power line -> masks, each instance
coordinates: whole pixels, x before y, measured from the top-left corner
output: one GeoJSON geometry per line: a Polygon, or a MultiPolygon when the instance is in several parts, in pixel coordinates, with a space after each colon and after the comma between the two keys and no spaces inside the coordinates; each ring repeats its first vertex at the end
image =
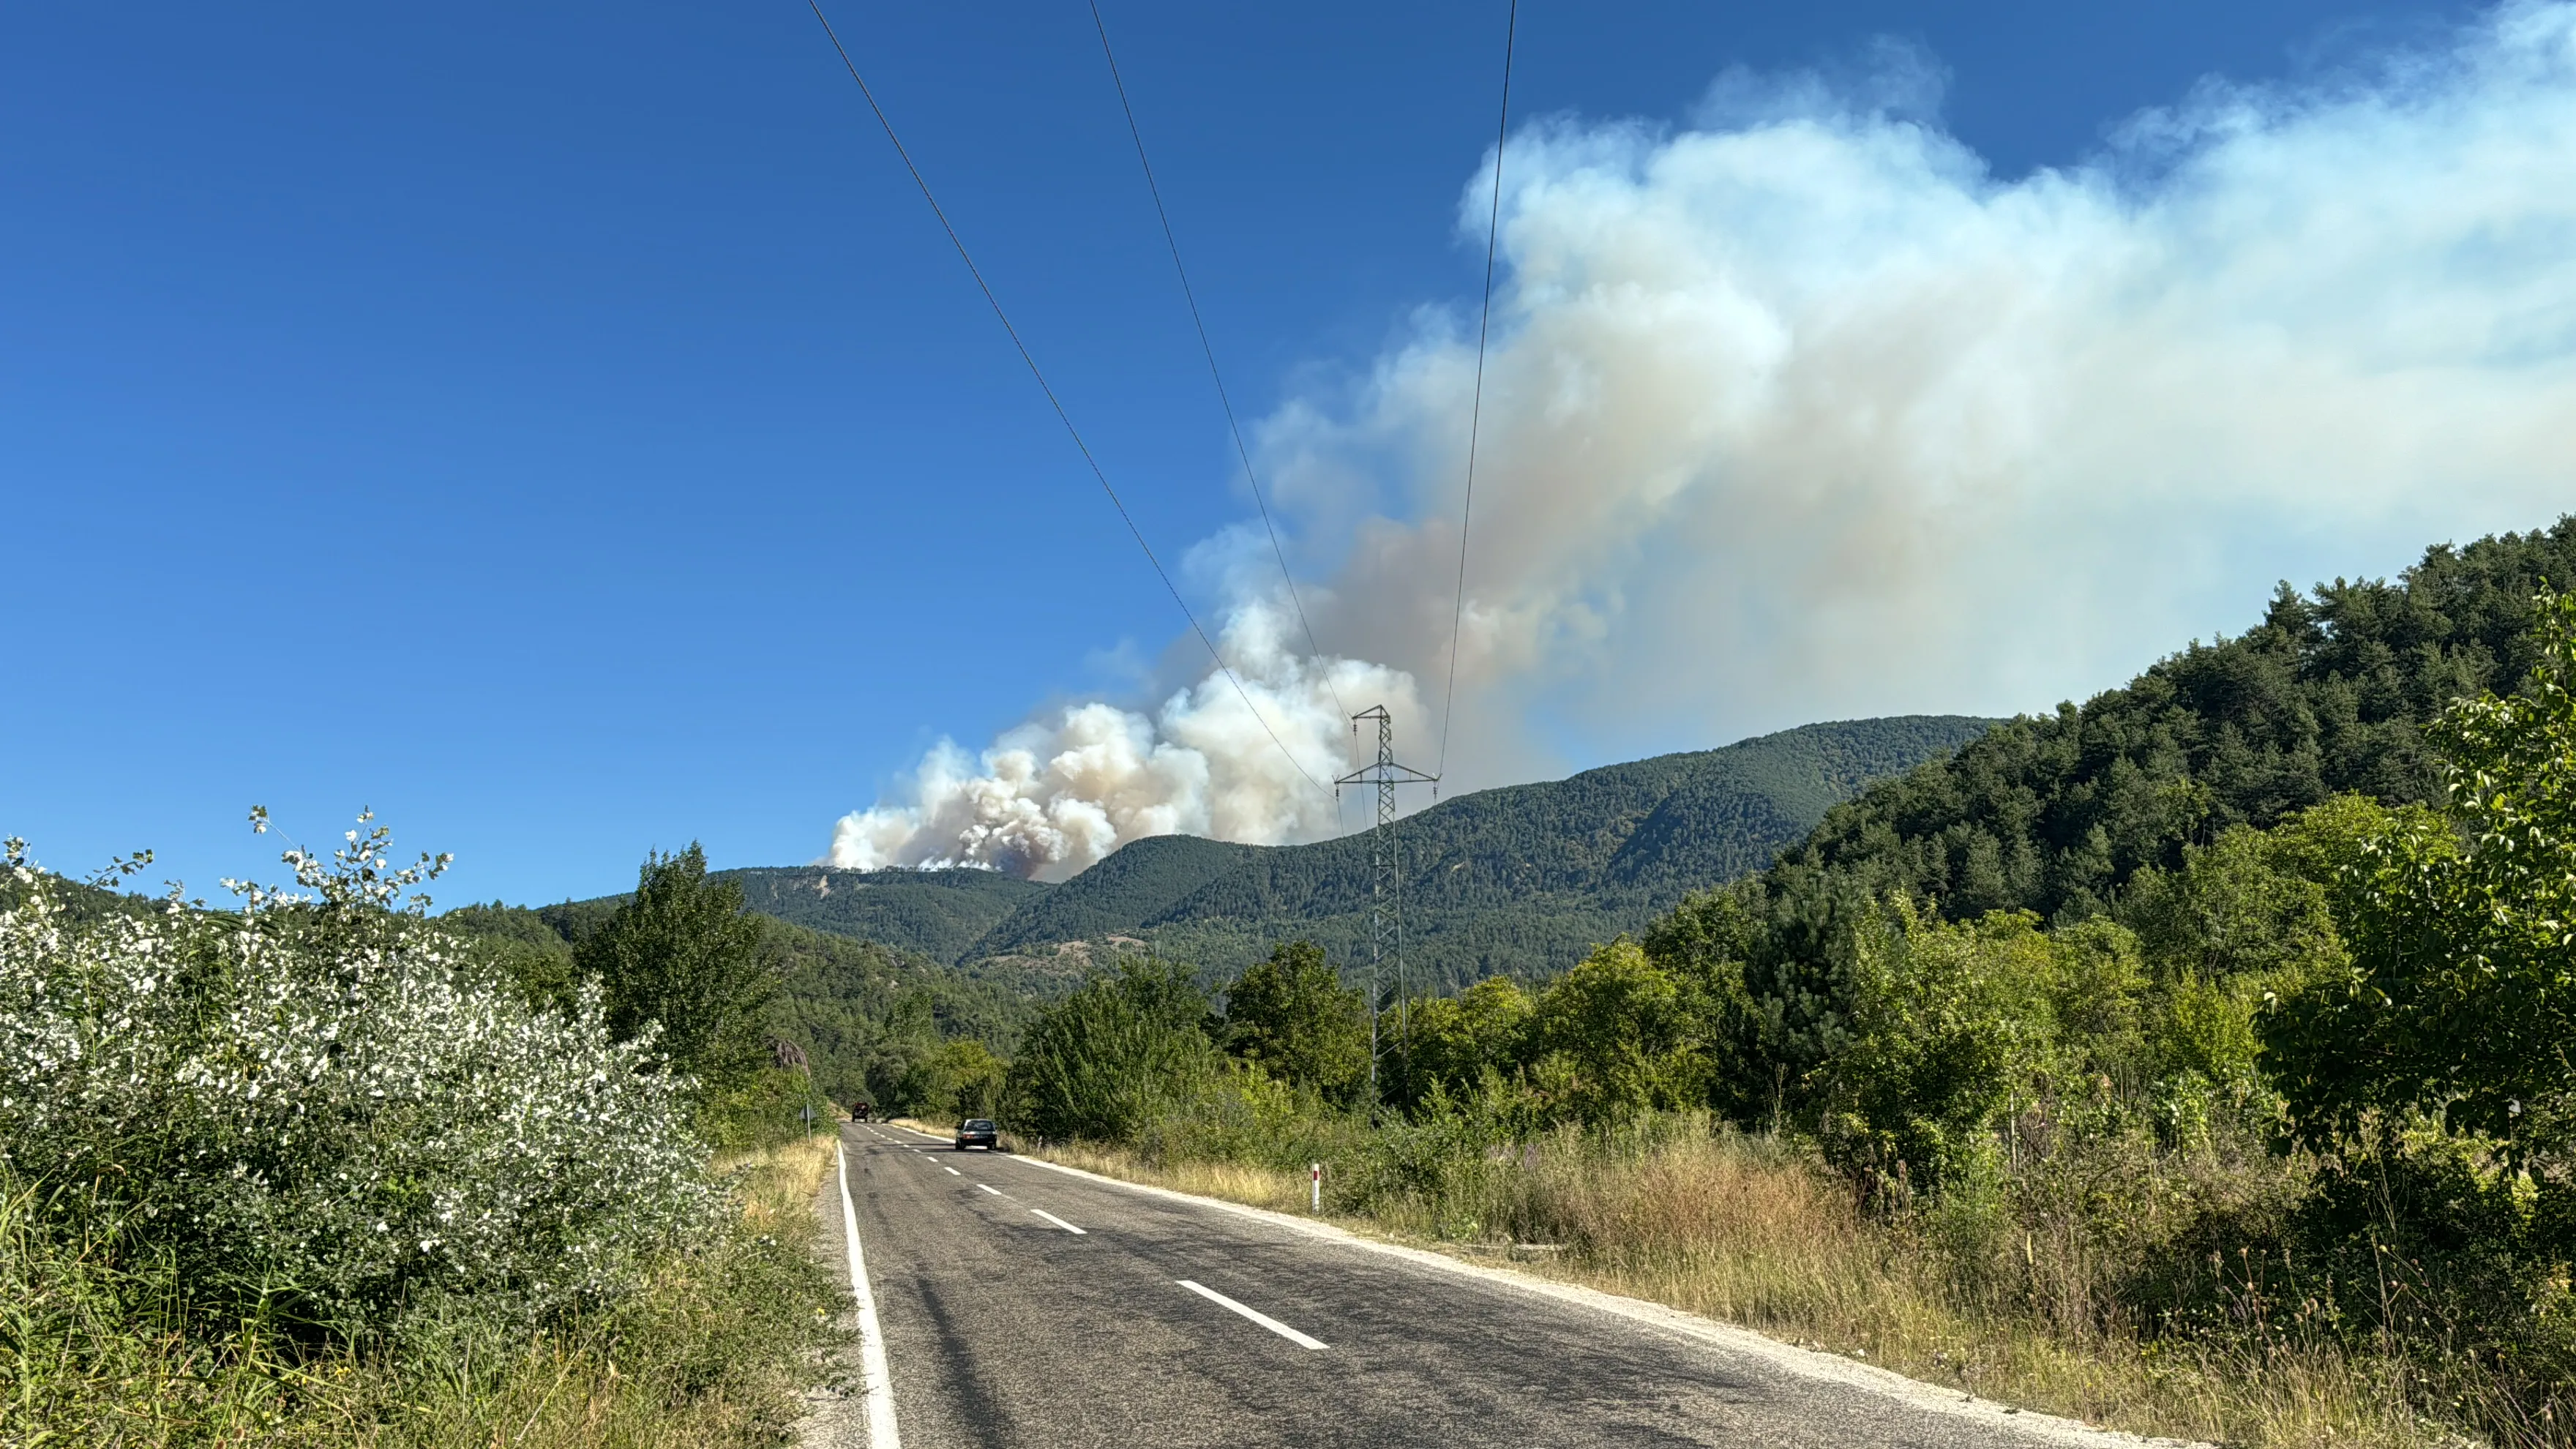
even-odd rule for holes
{"type": "Polygon", "coordinates": [[[1141,132],[1096,0],[1090,6],[1109,68],[1154,205],[1235,446],[1258,507],[1293,606],[1310,645],[1310,653],[1339,711],[1347,714],[1306,613],[1235,414],[1205,324],[1183,264],[1176,237],[1141,137],[1141,132]]]}
{"type": "Polygon", "coordinates": [[[816,0],[808,4],[941,226],[1090,470],[1210,656],[1273,743],[1307,783],[1320,792],[1325,788],[1297,759],[1272,728],[1171,579],[1033,357],[905,147],[816,0]]]}
{"type": "Polygon", "coordinates": [[[1507,137],[1509,96],[1516,36],[1517,0],[1511,0],[1507,18],[1507,29],[1484,284],[1461,528],[1456,600],[1453,606],[1453,633],[1436,776],[1445,773],[1445,758],[1454,706],[1455,684],[1463,618],[1463,603],[1478,440],[1481,418],[1481,396],[1489,330],[1504,145],[1507,137]]]}

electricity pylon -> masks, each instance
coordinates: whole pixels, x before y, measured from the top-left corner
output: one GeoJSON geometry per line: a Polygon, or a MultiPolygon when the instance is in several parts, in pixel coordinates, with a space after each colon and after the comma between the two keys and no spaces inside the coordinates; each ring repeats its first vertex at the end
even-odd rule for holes
{"type": "Polygon", "coordinates": [[[1392,751],[1392,717],[1382,704],[1352,716],[1355,738],[1361,721],[1374,719],[1378,731],[1376,761],[1335,781],[1336,785],[1374,785],[1376,790],[1376,823],[1372,835],[1371,949],[1369,975],[1370,1033],[1370,1087],[1373,1100],[1377,1089],[1378,1061],[1387,1046],[1380,1022],[1391,998],[1398,1014],[1397,1040],[1403,1042],[1409,1025],[1401,929],[1400,858],[1393,828],[1397,817],[1395,791],[1398,784],[1436,784],[1439,777],[1396,762],[1392,751]]]}

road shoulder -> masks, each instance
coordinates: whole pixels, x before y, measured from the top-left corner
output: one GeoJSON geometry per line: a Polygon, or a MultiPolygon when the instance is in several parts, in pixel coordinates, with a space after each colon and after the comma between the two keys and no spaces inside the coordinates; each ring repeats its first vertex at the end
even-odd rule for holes
{"type": "MultiPolygon", "coordinates": [[[[805,1411],[794,1427],[794,1442],[805,1449],[871,1449],[863,1388],[864,1374],[856,1298],[846,1293],[835,1324],[841,1335],[824,1380],[804,1394],[805,1411]]],[[[841,1174],[847,1163],[836,1159],[834,1173],[821,1185],[813,1202],[813,1251],[841,1284],[850,1283],[850,1266],[843,1225],[841,1174]]]]}

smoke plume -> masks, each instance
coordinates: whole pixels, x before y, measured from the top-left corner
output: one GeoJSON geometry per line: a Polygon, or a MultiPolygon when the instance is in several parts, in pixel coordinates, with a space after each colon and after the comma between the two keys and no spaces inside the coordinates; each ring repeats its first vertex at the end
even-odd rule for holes
{"type": "MultiPolygon", "coordinates": [[[[2112,683],[2189,637],[2245,625],[2273,581],[2401,568],[2425,541],[2548,522],[2576,497],[2576,5],[2510,4],[2445,40],[2292,86],[2204,85],[2172,106],[2130,118],[2088,163],[2002,179],[1936,122],[1938,66],[1894,47],[1862,78],[1723,76],[1689,126],[1559,118],[1521,128],[1507,146],[1497,340],[1487,364],[1451,786],[1523,777],[1581,755],[1704,745],[1809,719],[1904,711],[2016,712],[2112,683]]],[[[1407,739],[1436,736],[1411,687],[1446,676],[1474,348],[1473,315],[1425,307],[1404,338],[1343,384],[1291,399],[1259,429],[1265,473],[1300,537],[1336,560],[1308,600],[1332,665],[1299,660],[1268,593],[1241,589],[1225,638],[1264,714],[1311,771],[1348,767],[1325,668],[1357,695],[1396,692],[1407,739]]],[[[1153,712],[1081,704],[1031,722],[973,760],[946,746],[925,761],[904,798],[842,820],[831,857],[841,864],[969,861],[1060,877],[1133,837],[1173,830],[1268,842],[1326,834],[1334,818],[1218,679],[1183,686],[1153,712]]],[[[1462,195],[1461,229],[1482,243],[1482,173],[1462,195]]]]}
{"type": "Polygon", "coordinates": [[[1068,705],[1006,733],[975,760],[945,741],[914,772],[909,800],[847,815],[836,825],[829,861],[843,868],[980,865],[1051,880],[1069,876],[1133,839],[1178,832],[1260,844],[1319,838],[1339,828],[1331,780],[1344,771],[1349,729],[1343,698],[1386,704],[1404,717],[1421,717],[1410,679],[1399,672],[1355,660],[1312,661],[1289,649],[1278,608],[1253,602],[1238,606],[1218,643],[1242,688],[1215,673],[1177,690],[1149,714],[1094,700],[1068,705]]]}

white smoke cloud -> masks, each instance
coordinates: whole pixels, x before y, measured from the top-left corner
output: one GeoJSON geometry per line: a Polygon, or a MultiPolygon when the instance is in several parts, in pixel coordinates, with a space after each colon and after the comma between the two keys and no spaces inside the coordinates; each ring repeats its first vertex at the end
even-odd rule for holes
{"type": "Polygon", "coordinates": [[[1238,607],[1218,643],[1242,687],[1215,673],[1173,693],[1151,715],[1096,701],[1070,704],[1010,731],[974,760],[946,741],[920,763],[905,800],[845,816],[836,826],[828,860],[838,867],[981,866],[1053,880],[1074,874],[1133,839],[1179,832],[1258,844],[1305,840],[1335,833],[1339,817],[1331,781],[1348,768],[1349,711],[1382,703],[1400,717],[1421,717],[1410,677],[1363,661],[1303,659],[1285,643],[1279,608],[1256,602],[1238,607]]]}
{"type": "MultiPolygon", "coordinates": [[[[1913,710],[2016,711],[2115,682],[2190,636],[2246,624],[2271,581],[2401,568],[2425,541],[2548,522],[2576,495],[2576,5],[2510,4],[2443,43],[2299,87],[2205,87],[2171,108],[2132,118],[2093,162],[2004,181],[1928,117],[1937,66],[1897,50],[1861,79],[1723,77],[1691,127],[1559,119],[1523,129],[1508,146],[1497,343],[1488,361],[1451,784],[1490,783],[1554,763],[1550,740],[1615,755],[1636,742],[1707,744],[1808,719],[1913,710]]],[[[1309,599],[1325,646],[1384,665],[1340,665],[1385,681],[1440,680],[1447,667],[1474,319],[1430,308],[1349,387],[1293,399],[1261,429],[1265,472],[1304,538],[1340,544],[1338,572],[1309,599]]],[[[927,761],[914,802],[843,821],[836,860],[976,859],[1058,870],[1135,836],[1173,828],[1248,840],[1305,839],[1330,823],[1280,789],[1277,753],[1259,734],[1198,732],[1229,709],[1222,680],[1183,691],[1152,718],[1080,706],[999,743],[979,772],[953,750],[927,761]],[[1122,762],[1096,785],[1082,771],[1095,749],[1122,762]]],[[[1272,639],[1253,675],[1308,741],[1338,728],[1250,595],[1230,630],[1272,639]]],[[[1481,243],[1482,176],[1466,187],[1461,226],[1481,243]]]]}

